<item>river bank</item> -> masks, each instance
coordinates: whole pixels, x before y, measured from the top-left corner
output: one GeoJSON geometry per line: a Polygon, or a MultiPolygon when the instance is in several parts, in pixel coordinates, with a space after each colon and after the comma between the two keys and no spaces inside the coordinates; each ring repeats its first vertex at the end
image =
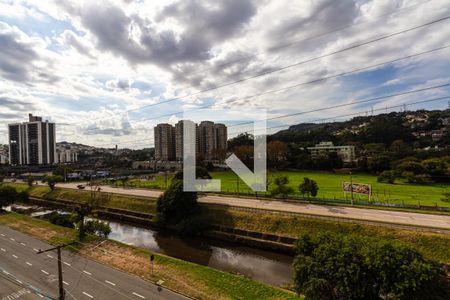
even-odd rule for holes
{"type": "MultiPolygon", "coordinates": [[[[450,234],[443,231],[429,231],[401,228],[392,224],[386,224],[379,226],[373,224],[351,223],[343,221],[325,219],[313,216],[271,212],[272,211],[240,209],[235,207],[229,207],[213,205],[201,205],[203,218],[210,226],[235,230],[234,234],[240,230],[255,233],[262,237],[267,237],[271,235],[289,238],[295,240],[300,234],[316,234],[324,231],[365,236],[373,236],[388,240],[399,240],[416,249],[427,257],[445,263],[450,263],[450,234]]],[[[138,221],[149,222],[149,218],[135,215],[140,214],[150,215],[155,213],[156,199],[112,194],[109,196],[103,205],[109,214],[115,214],[114,210],[120,209],[132,212],[134,220],[138,221]]],[[[48,187],[40,186],[29,187],[23,184],[13,185],[20,190],[27,190],[31,196],[52,201],[62,201],[66,204],[71,204],[81,201],[86,201],[90,194],[88,191],[82,191],[59,188],[51,192],[48,187]]],[[[247,234],[245,239],[236,239],[240,241],[255,239],[247,234]]]]}
{"type": "MultiPolygon", "coordinates": [[[[153,282],[164,280],[163,286],[179,291],[197,299],[299,299],[294,293],[258,282],[246,277],[232,274],[167,256],[163,254],[157,254],[148,250],[111,240],[103,240],[91,236],[81,244],[77,244],[70,249],[83,256],[136,275],[153,282]],[[155,254],[153,272],[150,263],[150,254],[155,254]]],[[[14,229],[41,239],[52,244],[68,243],[74,241],[76,236],[75,230],[54,225],[46,221],[14,213],[0,214],[0,223],[14,229]]]]}

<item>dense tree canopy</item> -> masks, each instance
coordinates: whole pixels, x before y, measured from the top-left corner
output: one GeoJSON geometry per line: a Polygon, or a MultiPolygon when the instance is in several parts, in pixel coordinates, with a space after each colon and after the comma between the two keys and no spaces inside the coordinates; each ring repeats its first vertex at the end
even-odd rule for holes
{"type": "Polygon", "coordinates": [[[416,251],[398,242],[392,241],[376,240],[372,238],[363,238],[354,236],[323,233],[313,237],[304,234],[298,241],[296,247],[297,255],[294,262],[294,282],[296,291],[305,295],[307,300],[314,299],[379,299],[389,297],[389,299],[448,299],[443,284],[444,275],[442,267],[436,263],[426,260],[416,251]]]}

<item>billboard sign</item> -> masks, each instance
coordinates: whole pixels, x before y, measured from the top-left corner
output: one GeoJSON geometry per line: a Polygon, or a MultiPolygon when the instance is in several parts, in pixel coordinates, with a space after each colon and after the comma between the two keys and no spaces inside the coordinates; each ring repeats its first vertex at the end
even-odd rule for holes
{"type": "Polygon", "coordinates": [[[370,184],[363,184],[357,183],[343,182],[343,183],[342,187],[344,192],[355,193],[360,194],[371,195],[372,190],[370,184]]]}

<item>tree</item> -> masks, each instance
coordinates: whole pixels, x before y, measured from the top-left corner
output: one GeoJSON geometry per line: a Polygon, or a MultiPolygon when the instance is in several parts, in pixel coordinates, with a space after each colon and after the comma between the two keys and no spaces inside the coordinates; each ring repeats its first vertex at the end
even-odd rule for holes
{"type": "Polygon", "coordinates": [[[10,186],[0,186],[0,210],[1,210],[6,206],[10,205],[16,202],[18,202],[27,203],[29,197],[27,192],[25,191],[19,192],[14,188],[10,186]]]}
{"type": "Polygon", "coordinates": [[[129,180],[129,177],[126,176],[119,179],[121,182],[124,189],[126,187],[129,180]]]}
{"type": "Polygon", "coordinates": [[[33,185],[34,180],[33,179],[30,175],[27,179],[27,183],[29,187],[32,187],[33,185]]]}
{"type": "Polygon", "coordinates": [[[438,158],[430,158],[432,159],[427,159],[422,161],[421,163],[431,176],[441,176],[446,174],[448,167],[447,163],[442,159],[438,158]]]}
{"type": "Polygon", "coordinates": [[[73,172],[73,169],[63,164],[58,164],[56,168],[53,172],[53,175],[61,176],[63,179],[66,178],[67,174],[73,172]]]}
{"type": "Polygon", "coordinates": [[[47,183],[51,190],[53,191],[55,189],[56,183],[61,182],[63,181],[63,177],[58,175],[46,175],[42,181],[47,183]]]}
{"type": "Polygon", "coordinates": [[[306,300],[314,299],[332,299],[339,298],[351,300],[362,299],[426,299],[447,299],[444,284],[445,274],[442,267],[435,262],[427,260],[417,251],[396,241],[388,241],[371,238],[332,233],[322,233],[315,236],[304,235],[299,238],[296,244],[296,250],[297,254],[294,260],[294,284],[296,292],[304,294],[306,300]],[[313,295],[323,295],[319,298],[313,295]],[[318,293],[313,293],[315,288],[318,293]]]}
{"type": "MultiPolygon", "coordinates": [[[[100,188],[97,181],[91,181],[90,186],[91,190],[90,197],[86,202],[75,206],[74,211],[75,214],[74,219],[74,223],[76,223],[76,228],[78,232],[78,237],[81,242],[84,239],[88,233],[89,228],[86,219],[86,217],[92,214],[99,206],[103,204],[104,198],[100,188]]],[[[105,197],[109,200],[111,195],[105,197]]]]}
{"type": "Polygon", "coordinates": [[[286,176],[279,175],[281,176],[278,176],[273,179],[273,183],[275,186],[271,193],[272,196],[276,197],[278,196],[283,198],[287,198],[289,194],[293,193],[293,189],[288,185],[289,183],[289,178],[286,176]]]}
{"type": "Polygon", "coordinates": [[[285,161],[288,149],[287,144],[283,142],[276,140],[272,140],[274,141],[270,141],[267,145],[267,153],[268,165],[271,167],[277,168],[281,167],[280,163],[285,161]]]}
{"type": "Polygon", "coordinates": [[[105,238],[107,238],[111,232],[111,228],[108,222],[106,222],[98,220],[87,220],[85,224],[85,229],[86,233],[99,236],[105,238]]]}
{"type": "Polygon", "coordinates": [[[308,200],[311,196],[316,198],[319,188],[316,181],[307,177],[306,176],[303,180],[303,182],[299,185],[299,189],[300,193],[304,196],[306,193],[308,200]]]}
{"type": "Polygon", "coordinates": [[[3,207],[8,206],[12,204],[16,201],[18,197],[18,193],[17,192],[13,187],[7,186],[1,186],[0,189],[0,210],[3,210],[3,207]]]}
{"type": "Polygon", "coordinates": [[[394,183],[396,178],[395,173],[394,171],[387,170],[382,172],[378,175],[377,180],[379,182],[386,182],[392,184],[394,183]]]}
{"type": "MultiPolygon", "coordinates": [[[[206,168],[200,167],[196,167],[195,169],[196,179],[212,179],[211,175],[209,173],[206,168]]],[[[179,171],[174,175],[173,179],[179,180],[183,180],[183,171],[179,171]]]]}
{"type": "Polygon", "coordinates": [[[241,145],[243,146],[238,146],[233,149],[233,153],[250,169],[253,170],[253,166],[254,162],[253,158],[254,154],[254,149],[253,145],[241,145]]]}
{"type": "Polygon", "coordinates": [[[380,153],[382,154],[375,155],[370,157],[367,162],[367,168],[369,172],[377,173],[383,171],[388,170],[392,167],[390,165],[392,158],[386,153],[380,153]]]}
{"type": "Polygon", "coordinates": [[[196,192],[187,192],[183,191],[183,180],[174,180],[166,191],[158,198],[157,205],[156,223],[160,225],[176,227],[179,233],[186,234],[200,234],[202,225],[198,218],[199,207],[197,201],[198,196],[196,192]]]}

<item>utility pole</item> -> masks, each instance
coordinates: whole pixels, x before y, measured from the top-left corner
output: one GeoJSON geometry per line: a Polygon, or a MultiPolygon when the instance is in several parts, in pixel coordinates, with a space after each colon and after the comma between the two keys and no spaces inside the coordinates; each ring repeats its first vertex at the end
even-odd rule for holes
{"type": "Polygon", "coordinates": [[[62,266],[61,261],[62,263],[61,254],[61,248],[72,244],[74,243],[70,243],[70,244],[61,245],[56,247],[45,250],[39,250],[36,254],[41,254],[47,252],[54,251],[52,250],[57,250],[57,257],[58,273],[59,293],[59,300],[64,300],[65,298],[65,293],[63,285],[63,277],[62,266]]]}
{"type": "Polygon", "coordinates": [[[350,170],[350,181],[351,197],[351,205],[353,206],[354,197],[353,192],[353,184],[352,177],[352,173],[350,170]]]}

